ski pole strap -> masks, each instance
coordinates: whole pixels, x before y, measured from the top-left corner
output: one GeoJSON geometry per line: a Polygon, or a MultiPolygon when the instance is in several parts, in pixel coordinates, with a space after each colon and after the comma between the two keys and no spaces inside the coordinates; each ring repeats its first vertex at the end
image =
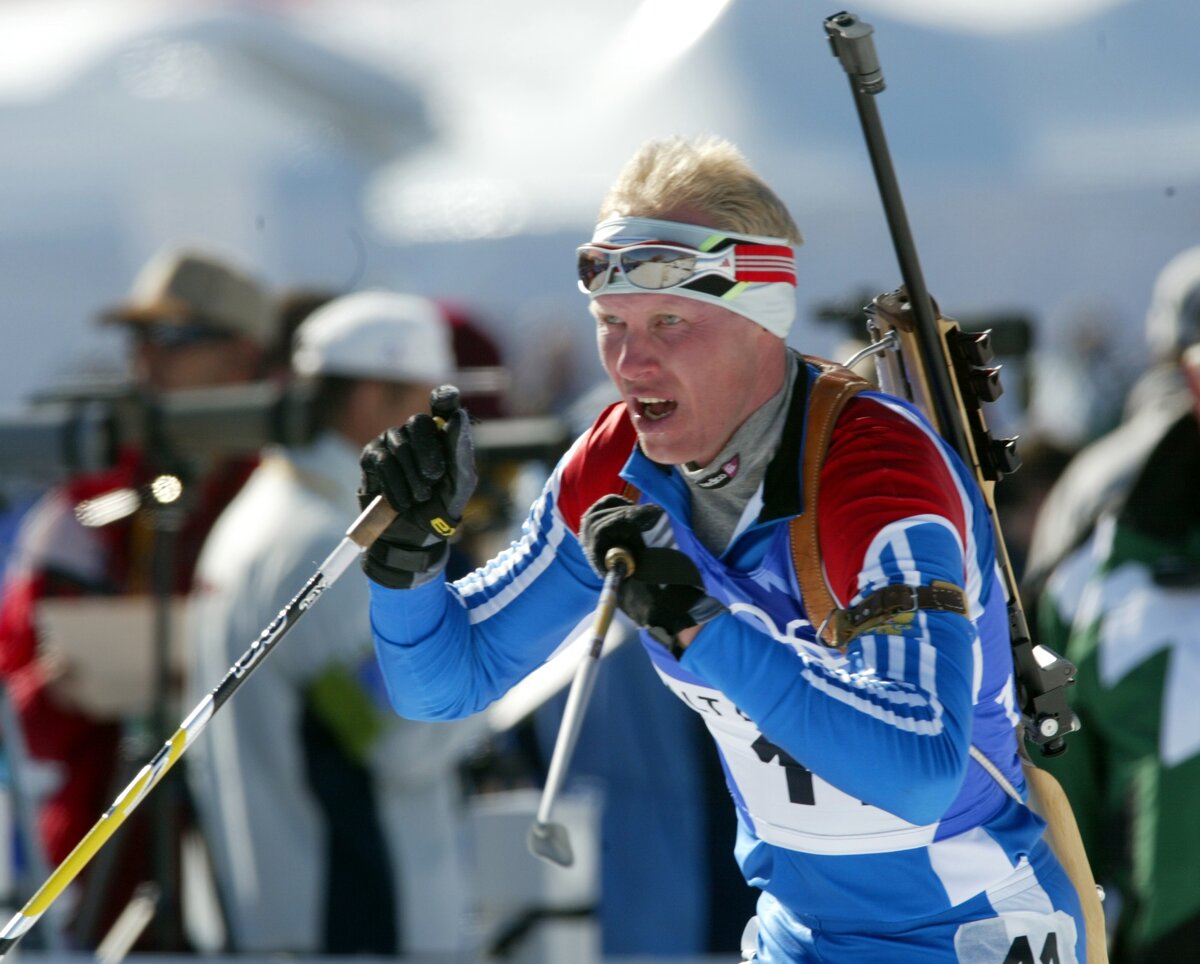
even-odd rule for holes
{"type": "Polygon", "coordinates": [[[833,610],[817,635],[830,639],[833,645],[843,648],[856,637],[873,632],[898,634],[910,623],[918,610],[947,611],[965,616],[968,612],[964,590],[947,582],[936,581],[929,585],[916,587],[903,584],[890,584],[877,590],[852,607],[833,610]]]}

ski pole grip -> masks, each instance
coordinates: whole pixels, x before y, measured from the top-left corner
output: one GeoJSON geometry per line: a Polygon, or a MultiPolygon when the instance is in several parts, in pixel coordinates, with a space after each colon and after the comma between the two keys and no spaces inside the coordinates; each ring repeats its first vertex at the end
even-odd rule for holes
{"type": "Polygon", "coordinates": [[[377,495],[346,531],[346,537],[364,549],[368,548],[390,524],[396,518],[397,513],[382,495],[377,495]]]}
{"type": "Polygon", "coordinates": [[[626,549],[619,547],[611,547],[604,556],[605,567],[607,571],[616,571],[621,578],[626,578],[633,574],[636,566],[633,557],[626,549]]]}
{"type": "Polygon", "coordinates": [[[460,394],[458,388],[452,385],[446,384],[437,387],[431,391],[430,400],[430,410],[439,428],[444,428],[446,422],[460,409],[460,394]]]}

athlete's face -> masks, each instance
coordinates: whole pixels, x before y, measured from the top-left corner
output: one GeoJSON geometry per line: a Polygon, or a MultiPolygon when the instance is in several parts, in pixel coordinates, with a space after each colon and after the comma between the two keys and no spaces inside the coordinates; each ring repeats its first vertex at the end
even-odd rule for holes
{"type": "Polygon", "coordinates": [[[784,379],[786,353],[783,341],[742,316],[716,306],[670,294],[626,293],[597,296],[590,305],[598,326],[598,343],[602,364],[624,399],[646,456],[663,464],[707,463],[715,457],[744,420],[778,390],[784,379]]]}

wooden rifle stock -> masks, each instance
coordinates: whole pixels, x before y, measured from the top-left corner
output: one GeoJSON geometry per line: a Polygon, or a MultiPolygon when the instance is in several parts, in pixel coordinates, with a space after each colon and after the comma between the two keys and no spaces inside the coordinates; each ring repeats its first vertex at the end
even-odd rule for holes
{"type": "MultiPolygon", "coordinates": [[[[1066,687],[1074,682],[1074,665],[1043,646],[1033,644],[995,507],[994,484],[1020,466],[1013,439],[994,439],[987,427],[982,404],[1000,396],[999,368],[993,366],[988,333],[966,333],[951,319],[942,317],[926,288],[874,97],[886,86],[873,43],[873,28],[845,11],[827,18],[824,25],[834,54],[846,70],[904,282],[896,291],[877,296],[866,310],[881,389],[917,405],[971,470],[984,496],[994,528],[998,562],[1006,593],[1022,736],[1050,757],[1066,751],[1064,737],[1079,725],[1067,702],[1066,687]]],[[[1055,778],[1030,764],[1023,739],[1017,737],[1033,805],[1048,822],[1050,843],[1078,892],[1086,922],[1089,964],[1107,964],[1103,913],[1098,892],[1069,802],[1055,778]]]]}

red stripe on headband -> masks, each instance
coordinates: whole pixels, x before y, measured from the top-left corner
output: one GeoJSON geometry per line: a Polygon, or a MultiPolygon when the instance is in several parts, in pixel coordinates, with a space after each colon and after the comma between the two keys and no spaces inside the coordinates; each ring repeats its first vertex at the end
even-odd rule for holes
{"type": "Polygon", "coordinates": [[[793,250],[787,246],[763,245],[740,243],[734,246],[736,261],[736,280],[740,282],[782,282],[796,285],[793,250]]]}

